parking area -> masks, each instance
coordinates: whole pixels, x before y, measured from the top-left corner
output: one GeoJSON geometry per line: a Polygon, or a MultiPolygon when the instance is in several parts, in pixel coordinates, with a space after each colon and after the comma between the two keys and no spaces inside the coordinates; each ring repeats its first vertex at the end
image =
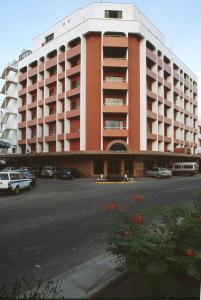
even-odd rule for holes
{"type": "Polygon", "coordinates": [[[147,207],[154,204],[171,205],[178,203],[191,203],[195,193],[201,191],[201,174],[193,177],[173,177],[168,179],[140,178],[131,183],[125,184],[98,184],[93,180],[84,178],[72,180],[48,179],[38,178],[36,186],[30,191],[24,191],[18,195],[13,196],[9,195],[0,195],[0,283],[13,281],[15,278],[28,277],[32,276],[46,280],[68,270],[85,261],[103,253],[107,245],[107,232],[109,217],[106,211],[106,206],[112,202],[118,203],[121,205],[129,205],[133,210],[133,194],[143,194],[145,198],[143,206],[147,207]]]}

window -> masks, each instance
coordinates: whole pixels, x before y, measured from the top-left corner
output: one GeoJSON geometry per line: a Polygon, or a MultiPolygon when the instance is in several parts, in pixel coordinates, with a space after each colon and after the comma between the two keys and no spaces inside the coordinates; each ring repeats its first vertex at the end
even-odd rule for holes
{"type": "Polygon", "coordinates": [[[104,161],[102,160],[97,160],[95,161],[94,162],[94,169],[93,171],[94,175],[100,175],[104,173],[104,161]]]}
{"type": "Polygon", "coordinates": [[[31,111],[31,114],[32,120],[35,119],[36,119],[36,115],[37,113],[36,109],[35,109],[31,111]]]}
{"type": "Polygon", "coordinates": [[[105,10],[105,18],[113,18],[122,19],[122,11],[109,10],[105,10]]]}
{"type": "Polygon", "coordinates": [[[21,118],[22,122],[26,121],[26,112],[24,112],[21,114],[21,118]]]}
{"type": "Polygon", "coordinates": [[[31,131],[31,138],[37,137],[36,136],[36,127],[33,127],[31,131]]]}
{"type": "Polygon", "coordinates": [[[33,93],[32,96],[32,103],[36,101],[37,99],[37,93],[33,93]]]}
{"type": "Polygon", "coordinates": [[[56,125],[54,122],[53,124],[49,124],[49,135],[52,136],[56,134],[56,125]]]}
{"type": "Polygon", "coordinates": [[[21,132],[22,139],[26,139],[26,128],[23,128],[21,132]]]}
{"type": "Polygon", "coordinates": [[[49,108],[49,115],[52,115],[56,113],[56,105],[54,104],[55,105],[50,105],[49,108]]]}
{"type": "Polygon", "coordinates": [[[71,88],[73,89],[79,87],[80,83],[79,85],[79,80],[77,79],[73,79],[71,82],[71,88]]]}
{"type": "Polygon", "coordinates": [[[123,121],[121,120],[106,120],[105,123],[105,128],[112,129],[123,129],[123,121]]]}
{"type": "Polygon", "coordinates": [[[23,98],[22,99],[22,106],[26,105],[26,97],[25,97],[23,98]]]}
{"type": "Polygon", "coordinates": [[[124,104],[124,99],[122,98],[105,98],[104,103],[104,105],[113,106],[123,106],[124,104]]]}
{"type": "Polygon", "coordinates": [[[54,39],[54,33],[51,34],[45,37],[45,43],[47,43],[54,39]]]}
{"type": "Polygon", "coordinates": [[[147,122],[147,131],[148,133],[152,133],[152,122],[147,122]]]}
{"type": "Polygon", "coordinates": [[[53,87],[49,89],[49,95],[50,97],[55,95],[56,93],[56,89],[53,87]]]}

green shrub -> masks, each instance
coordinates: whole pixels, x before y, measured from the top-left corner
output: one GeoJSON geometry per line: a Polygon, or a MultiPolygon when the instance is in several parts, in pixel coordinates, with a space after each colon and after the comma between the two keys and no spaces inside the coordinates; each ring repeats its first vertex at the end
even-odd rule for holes
{"type": "Polygon", "coordinates": [[[137,195],[133,199],[137,203],[137,207],[126,209],[114,203],[108,206],[108,211],[112,212],[113,218],[109,233],[109,244],[108,251],[116,255],[117,259],[133,279],[133,287],[134,295],[145,297],[165,297],[169,298],[190,297],[198,297],[200,292],[201,271],[201,196],[200,193],[192,206],[184,206],[165,207],[159,206],[145,211],[140,207],[140,203],[144,201],[143,196],[137,195]],[[130,213],[132,209],[136,210],[134,214],[130,213]]]}

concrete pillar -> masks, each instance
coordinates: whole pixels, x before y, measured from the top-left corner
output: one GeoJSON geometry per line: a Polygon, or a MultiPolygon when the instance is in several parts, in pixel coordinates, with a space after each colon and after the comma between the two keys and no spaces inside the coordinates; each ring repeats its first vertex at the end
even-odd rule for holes
{"type": "Polygon", "coordinates": [[[104,160],[104,176],[107,176],[108,171],[107,170],[107,160],[104,160]]]}
{"type": "Polygon", "coordinates": [[[121,176],[124,176],[125,174],[125,161],[123,160],[121,160],[121,176]]]}
{"type": "Polygon", "coordinates": [[[133,170],[134,168],[134,176],[137,177],[142,177],[144,174],[144,161],[142,160],[135,160],[134,163],[133,168],[134,166],[133,170]]]}

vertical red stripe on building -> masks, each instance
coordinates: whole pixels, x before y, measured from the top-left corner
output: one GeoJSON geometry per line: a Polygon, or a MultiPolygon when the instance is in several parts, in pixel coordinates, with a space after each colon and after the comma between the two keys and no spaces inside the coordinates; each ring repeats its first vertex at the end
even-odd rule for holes
{"type": "Polygon", "coordinates": [[[86,150],[101,150],[101,34],[97,33],[89,33],[86,38],[86,150]]]}
{"type": "Polygon", "coordinates": [[[129,35],[128,42],[128,74],[129,86],[128,97],[129,119],[129,144],[132,151],[140,151],[140,41],[139,37],[133,35],[129,35]]]}

